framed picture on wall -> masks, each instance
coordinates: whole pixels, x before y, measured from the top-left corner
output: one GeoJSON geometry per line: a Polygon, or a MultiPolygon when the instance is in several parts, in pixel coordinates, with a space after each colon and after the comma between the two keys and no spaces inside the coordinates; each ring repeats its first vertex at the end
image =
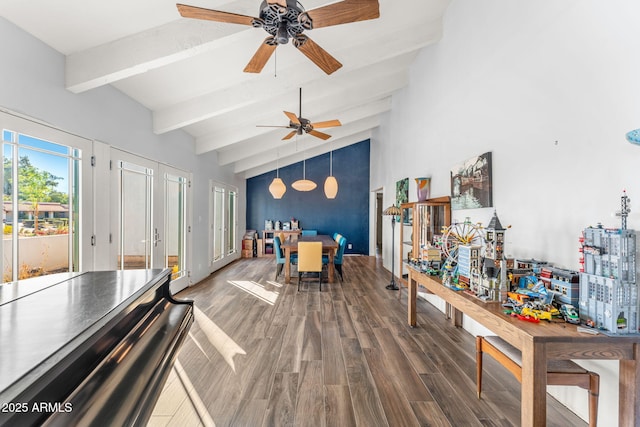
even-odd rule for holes
{"type": "Polygon", "coordinates": [[[469,209],[491,207],[493,206],[492,193],[492,164],[491,151],[475,157],[455,166],[451,170],[451,209],[469,209]]]}
{"type": "Polygon", "coordinates": [[[408,203],[408,196],[409,178],[405,178],[396,182],[396,206],[400,206],[403,203],[408,203]]]}

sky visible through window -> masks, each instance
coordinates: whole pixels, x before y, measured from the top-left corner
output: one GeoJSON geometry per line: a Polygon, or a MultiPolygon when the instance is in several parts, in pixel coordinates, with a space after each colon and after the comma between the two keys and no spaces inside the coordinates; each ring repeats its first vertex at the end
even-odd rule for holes
{"type": "MultiPolygon", "coordinates": [[[[68,157],[70,148],[62,145],[46,141],[26,135],[18,134],[18,141],[20,145],[19,152],[19,156],[28,156],[32,165],[41,170],[47,171],[57,177],[63,178],[57,181],[57,191],[68,194],[68,157]],[[37,151],[39,150],[46,150],[47,152],[37,151]]],[[[10,158],[12,149],[11,144],[4,144],[4,158],[10,158]]],[[[13,132],[8,130],[3,130],[3,141],[10,142],[13,132]]]]}

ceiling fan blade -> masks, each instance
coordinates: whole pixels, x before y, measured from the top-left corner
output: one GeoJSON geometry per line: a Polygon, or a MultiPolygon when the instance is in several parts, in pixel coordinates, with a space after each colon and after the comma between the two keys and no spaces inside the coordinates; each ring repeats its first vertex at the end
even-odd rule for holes
{"type": "Polygon", "coordinates": [[[313,28],[319,28],[347,23],[380,18],[379,5],[378,0],[345,0],[340,2],[331,4],[323,7],[307,11],[308,16],[313,20],[313,28]]]}
{"type": "Polygon", "coordinates": [[[246,66],[243,71],[249,73],[260,73],[267,62],[273,53],[277,46],[278,45],[273,44],[273,45],[267,43],[267,41],[272,39],[272,37],[267,37],[263,43],[260,46],[254,55],[246,66]]]}
{"type": "Polygon", "coordinates": [[[310,130],[308,133],[318,138],[325,140],[329,139],[332,136],[315,130],[310,130]]]}
{"type": "Polygon", "coordinates": [[[190,18],[208,20],[227,23],[231,23],[247,25],[251,26],[254,19],[253,17],[249,16],[214,10],[181,4],[176,4],[180,14],[186,18],[190,18]]]}
{"type": "Polygon", "coordinates": [[[297,125],[299,125],[301,124],[298,118],[295,114],[290,112],[284,111],[284,114],[288,117],[291,122],[297,125]]]}
{"type": "Polygon", "coordinates": [[[290,126],[286,126],[270,125],[256,125],[256,127],[262,127],[279,128],[290,128],[290,126]]]}
{"type": "Polygon", "coordinates": [[[341,126],[341,122],[338,120],[329,120],[331,121],[326,121],[314,123],[310,123],[313,128],[325,128],[341,126]]]}
{"type": "Polygon", "coordinates": [[[267,3],[270,4],[277,4],[285,8],[287,7],[287,1],[285,0],[267,0],[267,3]]]}
{"type": "Polygon", "coordinates": [[[343,65],[322,48],[306,36],[301,35],[294,39],[294,45],[306,56],[327,74],[331,74],[343,66],[343,65]]]}
{"type": "Polygon", "coordinates": [[[288,134],[283,138],[282,139],[282,140],[286,140],[290,139],[294,136],[296,135],[297,131],[293,130],[295,131],[293,131],[288,134]]]}

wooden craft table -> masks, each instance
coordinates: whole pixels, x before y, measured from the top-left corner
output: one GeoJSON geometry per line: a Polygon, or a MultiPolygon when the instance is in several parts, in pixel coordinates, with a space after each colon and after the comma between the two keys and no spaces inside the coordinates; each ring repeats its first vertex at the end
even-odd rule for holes
{"type": "Polygon", "coordinates": [[[329,282],[334,282],[334,270],[335,272],[334,259],[339,244],[329,235],[304,236],[300,235],[297,239],[292,239],[291,237],[287,237],[281,246],[284,250],[285,262],[285,283],[290,283],[291,275],[290,255],[298,250],[297,247],[298,242],[306,242],[318,241],[322,242],[322,247],[323,253],[327,253],[329,261],[328,266],[328,278],[329,282]]]}
{"type": "Polygon", "coordinates": [[[440,279],[425,274],[409,266],[408,291],[408,324],[416,327],[416,302],[418,285],[424,286],[428,292],[438,296],[446,302],[446,316],[453,320],[456,326],[461,326],[463,313],[519,349],[522,353],[521,412],[521,426],[546,426],[546,373],[547,359],[582,359],[619,360],[619,426],[637,426],[640,419],[640,336],[609,336],[602,334],[595,335],[578,332],[576,325],[565,323],[550,323],[545,321],[535,324],[505,315],[499,303],[486,303],[464,292],[456,291],[442,285],[440,279]]]}

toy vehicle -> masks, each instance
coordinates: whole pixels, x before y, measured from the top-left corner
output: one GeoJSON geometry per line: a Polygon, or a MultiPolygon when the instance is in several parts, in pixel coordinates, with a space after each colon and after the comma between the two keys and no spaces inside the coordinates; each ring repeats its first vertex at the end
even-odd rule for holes
{"type": "Polygon", "coordinates": [[[552,312],[537,309],[533,309],[529,307],[523,307],[520,314],[527,316],[535,317],[536,319],[547,320],[551,321],[552,319],[552,312]]]}
{"type": "Polygon", "coordinates": [[[567,323],[578,324],[581,322],[575,308],[570,304],[562,304],[559,310],[564,319],[567,323]]]}

